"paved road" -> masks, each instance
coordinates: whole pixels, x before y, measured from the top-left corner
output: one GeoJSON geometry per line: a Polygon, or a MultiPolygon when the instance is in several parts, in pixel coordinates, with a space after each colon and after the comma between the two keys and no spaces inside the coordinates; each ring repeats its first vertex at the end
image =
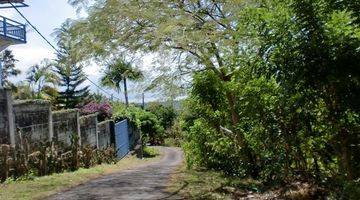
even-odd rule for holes
{"type": "Polygon", "coordinates": [[[123,171],[114,174],[108,175],[102,177],[88,182],[55,195],[47,199],[52,200],[106,200],[110,199],[129,200],[145,200],[149,199],[153,200],[168,199],[183,199],[175,194],[172,194],[165,191],[170,176],[176,167],[178,165],[182,162],[183,156],[181,150],[177,148],[159,147],[159,149],[165,154],[162,160],[156,163],[144,166],[141,166],[135,169],[123,171]]]}

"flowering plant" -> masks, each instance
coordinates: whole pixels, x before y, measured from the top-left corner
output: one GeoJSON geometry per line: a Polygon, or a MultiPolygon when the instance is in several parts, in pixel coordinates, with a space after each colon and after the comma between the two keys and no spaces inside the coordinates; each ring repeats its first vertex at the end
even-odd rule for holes
{"type": "Polygon", "coordinates": [[[111,118],[112,114],[112,106],[107,102],[98,103],[96,102],[90,102],[82,107],[80,110],[80,112],[84,115],[92,114],[94,113],[98,113],[98,117],[99,121],[103,121],[106,119],[107,119],[111,118]]]}

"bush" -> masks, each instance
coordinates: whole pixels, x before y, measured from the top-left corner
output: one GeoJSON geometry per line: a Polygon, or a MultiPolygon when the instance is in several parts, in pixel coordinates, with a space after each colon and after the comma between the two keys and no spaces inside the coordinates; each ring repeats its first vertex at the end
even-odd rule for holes
{"type": "Polygon", "coordinates": [[[116,121],[120,121],[126,119],[128,119],[131,125],[141,131],[143,142],[149,141],[152,145],[158,145],[163,143],[164,137],[164,130],[159,121],[157,117],[153,114],[138,107],[132,106],[127,107],[121,104],[117,104],[115,105],[114,106],[114,118],[116,121]]]}
{"type": "Polygon", "coordinates": [[[159,121],[161,126],[166,130],[166,129],[170,129],[173,125],[177,115],[173,107],[171,106],[165,106],[157,102],[151,102],[153,103],[149,103],[146,109],[148,111],[154,114],[155,114],[159,121]]]}
{"type": "Polygon", "coordinates": [[[146,158],[150,158],[158,156],[159,154],[158,150],[154,149],[155,148],[144,147],[143,152],[143,157],[146,158]]]}
{"type": "Polygon", "coordinates": [[[96,102],[91,102],[81,107],[80,112],[82,113],[80,114],[87,115],[97,113],[98,113],[98,119],[99,121],[103,121],[112,117],[112,106],[107,102],[98,103],[96,102]]]}

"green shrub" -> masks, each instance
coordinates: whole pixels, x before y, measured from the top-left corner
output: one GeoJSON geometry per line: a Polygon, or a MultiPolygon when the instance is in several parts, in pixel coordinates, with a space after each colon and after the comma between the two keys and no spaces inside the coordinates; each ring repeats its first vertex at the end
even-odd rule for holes
{"type": "Polygon", "coordinates": [[[164,139],[164,130],[159,121],[157,117],[153,114],[138,107],[132,106],[127,107],[122,104],[115,104],[113,107],[113,112],[114,112],[113,116],[117,122],[126,119],[128,119],[130,123],[133,127],[137,128],[141,131],[143,142],[149,142],[154,145],[162,144],[164,139]]]}

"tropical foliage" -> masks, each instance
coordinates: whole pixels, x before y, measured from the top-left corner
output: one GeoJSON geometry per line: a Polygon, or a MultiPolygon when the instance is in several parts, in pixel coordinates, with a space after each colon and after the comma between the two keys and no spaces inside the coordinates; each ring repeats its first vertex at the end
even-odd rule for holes
{"type": "Polygon", "coordinates": [[[53,73],[52,68],[51,62],[49,60],[45,59],[39,64],[37,64],[29,68],[27,72],[27,81],[32,89],[36,98],[40,98],[44,96],[47,93],[51,95],[52,96],[56,96],[57,91],[56,91],[55,87],[58,83],[58,77],[53,73]]]}
{"type": "MultiPolygon", "coordinates": [[[[110,57],[114,51],[164,53],[177,62],[176,66],[172,65],[181,74],[192,74],[192,83],[183,120],[186,141],[185,145],[186,155],[189,166],[200,166],[220,170],[230,175],[242,177],[247,176],[269,183],[287,183],[297,180],[316,183],[327,188],[335,187],[339,191],[337,198],[350,198],[348,188],[357,188],[359,176],[359,142],[360,118],[359,108],[360,80],[359,64],[360,31],[359,4],[355,1],[293,0],[278,1],[271,0],[239,1],[235,0],[225,1],[109,1],[96,1],[92,7],[82,7],[88,11],[88,17],[75,22],[71,27],[78,54],[83,60],[110,57]]],[[[81,9],[83,0],[71,1],[81,9]]]]}
{"type": "Polygon", "coordinates": [[[127,81],[129,80],[136,81],[140,80],[143,76],[144,75],[140,71],[133,67],[131,63],[124,60],[124,58],[118,58],[108,65],[101,80],[101,84],[104,86],[115,89],[119,92],[121,88],[120,83],[123,82],[124,94],[125,99],[125,103],[128,107],[129,104],[128,93],[127,81]]]}

